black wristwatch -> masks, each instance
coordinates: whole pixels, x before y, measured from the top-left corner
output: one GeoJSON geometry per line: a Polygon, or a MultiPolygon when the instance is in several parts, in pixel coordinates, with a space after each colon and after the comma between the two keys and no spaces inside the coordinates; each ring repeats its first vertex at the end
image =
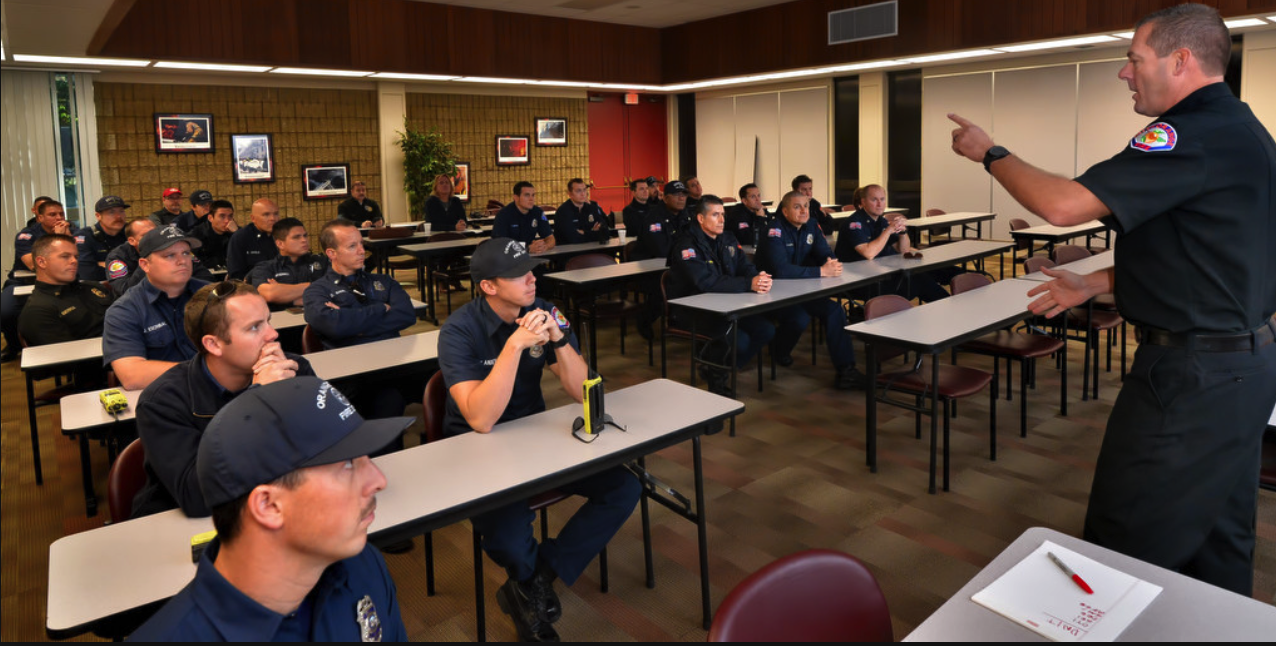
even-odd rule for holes
{"type": "Polygon", "coordinates": [[[568,334],[564,333],[564,335],[557,341],[551,341],[547,344],[551,349],[556,350],[564,346],[568,345],[569,341],[568,334]]]}
{"type": "Polygon", "coordinates": [[[983,165],[986,171],[990,173],[990,165],[994,162],[1010,155],[1012,153],[1002,146],[993,145],[986,153],[983,159],[983,165]]]}

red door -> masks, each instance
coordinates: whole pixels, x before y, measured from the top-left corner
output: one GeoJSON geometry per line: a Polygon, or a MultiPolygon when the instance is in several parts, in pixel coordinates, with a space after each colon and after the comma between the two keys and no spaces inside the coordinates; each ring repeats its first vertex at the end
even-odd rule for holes
{"type": "Polygon", "coordinates": [[[595,96],[588,106],[590,142],[590,178],[594,184],[592,197],[605,211],[620,211],[632,198],[627,186],[630,180],[653,175],[664,180],[667,173],[667,123],[665,97],[657,95],[642,95],[638,105],[623,105],[623,94],[604,94],[595,96]]]}

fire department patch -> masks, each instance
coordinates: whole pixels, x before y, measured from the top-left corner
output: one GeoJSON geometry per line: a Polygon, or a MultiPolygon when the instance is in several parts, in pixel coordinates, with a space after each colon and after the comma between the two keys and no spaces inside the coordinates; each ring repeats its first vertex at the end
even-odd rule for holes
{"type": "Polygon", "coordinates": [[[1148,126],[1138,133],[1129,143],[1132,148],[1146,152],[1165,151],[1173,150],[1177,142],[1177,133],[1170,124],[1163,122],[1158,122],[1148,126]]]}

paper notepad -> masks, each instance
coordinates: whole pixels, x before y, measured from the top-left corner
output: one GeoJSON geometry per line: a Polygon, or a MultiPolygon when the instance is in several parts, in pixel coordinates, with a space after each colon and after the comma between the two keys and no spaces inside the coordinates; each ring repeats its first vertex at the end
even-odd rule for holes
{"type": "Polygon", "coordinates": [[[1041,546],[988,586],[973,596],[973,601],[1054,641],[1111,641],[1120,635],[1163,589],[1119,571],[1046,540],[1041,546]],[[1095,594],[1085,593],[1047,557],[1047,551],[1057,556],[1091,586],[1095,594]]]}

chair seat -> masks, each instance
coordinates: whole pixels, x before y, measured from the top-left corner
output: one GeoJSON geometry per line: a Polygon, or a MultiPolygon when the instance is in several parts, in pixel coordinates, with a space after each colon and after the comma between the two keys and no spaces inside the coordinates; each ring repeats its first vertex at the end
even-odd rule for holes
{"type": "MultiPolygon", "coordinates": [[[[990,384],[993,375],[981,370],[961,366],[941,365],[939,367],[939,380],[936,390],[940,397],[950,399],[965,397],[978,392],[990,384]]],[[[878,374],[878,384],[888,385],[892,388],[916,393],[929,392],[931,388],[930,380],[931,368],[927,360],[918,371],[902,370],[878,374]]]]}
{"type": "Polygon", "coordinates": [[[396,256],[389,259],[388,262],[389,266],[393,269],[415,269],[421,261],[413,256],[396,256]]]}
{"type": "Polygon", "coordinates": [[[1114,294],[1107,293],[1109,294],[1101,294],[1093,298],[1093,304],[1096,309],[1114,311],[1117,309],[1114,294]]]}
{"type": "Polygon", "coordinates": [[[1121,316],[1115,311],[1096,309],[1089,313],[1083,306],[1069,310],[1069,326],[1082,329],[1088,327],[1095,330],[1108,330],[1116,328],[1124,322],[1121,316]]]}
{"type": "Polygon", "coordinates": [[[1024,334],[1006,331],[999,331],[962,344],[960,350],[991,354],[1006,355],[1023,359],[1047,356],[1062,349],[1064,341],[1051,337],[1038,334],[1024,334]]]}

